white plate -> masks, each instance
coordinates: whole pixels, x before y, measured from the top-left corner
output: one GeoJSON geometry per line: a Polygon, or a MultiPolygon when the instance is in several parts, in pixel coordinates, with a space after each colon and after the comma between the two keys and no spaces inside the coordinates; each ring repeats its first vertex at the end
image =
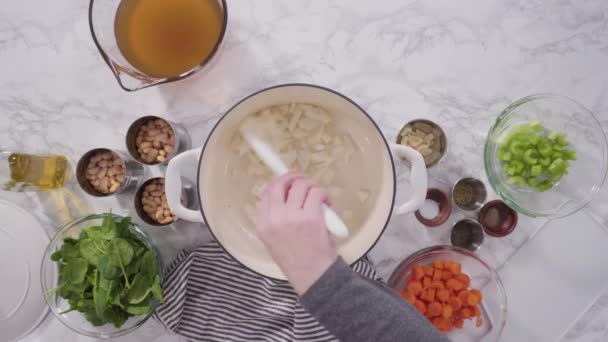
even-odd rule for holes
{"type": "Polygon", "coordinates": [[[40,271],[42,258],[49,239],[39,222],[23,209],[7,201],[0,200],[0,272],[2,279],[0,294],[0,342],[16,341],[28,334],[38,326],[48,312],[48,307],[41,292],[40,271]]]}

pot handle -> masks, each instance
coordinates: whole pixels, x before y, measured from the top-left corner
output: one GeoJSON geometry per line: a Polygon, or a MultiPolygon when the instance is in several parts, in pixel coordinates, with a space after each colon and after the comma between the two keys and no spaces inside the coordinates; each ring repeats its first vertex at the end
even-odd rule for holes
{"type": "Polygon", "coordinates": [[[411,165],[411,174],[410,179],[413,189],[411,198],[406,202],[400,205],[396,206],[395,211],[396,214],[402,214],[415,211],[421,206],[426,198],[427,188],[427,175],[425,162],[421,154],[415,150],[407,146],[391,143],[389,145],[390,149],[400,157],[404,157],[410,161],[411,165]]]}
{"type": "Polygon", "coordinates": [[[182,172],[188,161],[189,162],[201,156],[202,148],[197,148],[182,153],[171,159],[168,164],[165,175],[165,191],[168,205],[171,211],[179,218],[194,222],[204,222],[202,215],[199,211],[186,208],[181,202],[182,186],[181,178],[182,172]]]}

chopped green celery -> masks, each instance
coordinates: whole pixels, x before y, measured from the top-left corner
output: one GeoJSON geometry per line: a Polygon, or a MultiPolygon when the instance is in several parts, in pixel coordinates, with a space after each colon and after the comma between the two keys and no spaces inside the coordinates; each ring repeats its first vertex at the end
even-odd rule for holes
{"type": "Polygon", "coordinates": [[[528,185],[533,186],[531,187],[536,187],[537,185],[541,183],[541,179],[540,181],[537,177],[530,177],[528,180],[528,185]]]}
{"type": "Polygon", "coordinates": [[[537,163],[538,161],[538,156],[535,150],[531,149],[527,149],[529,150],[526,150],[523,156],[523,160],[528,164],[533,165],[537,163]]]}
{"type": "Polygon", "coordinates": [[[563,147],[557,144],[555,144],[552,146],[552,150],[556,152],[561,152],[563,149],[563,147]]]}
{"type": "Polygon", "coordinates": [[[528,141],[531,143],[529,144],[535,145],[540,144],[538,143],[542,140],[542,136],[539,134],[536,133],[529,136],[528,141]]]}
{"type": "Polygon", "coordinates": [[[542,192],[546,191],[552,188],[553,187],[553,183],[551,181],[545,180],[544,180],[537,185],[536,188],[537,189],[542,192]]]}
{"type": "Polygon", "coordinates": [[[509,147],[509,148],[512,153],[512,155],[516,157],[520,157],[523,156],[524,152],[525,152],[526,144],[521,141],[517,140],[516,140],[512,142],[511,143],[509,147]]]}
{"type": "Polygon", "coordinates": [[[512,154],[510,151],[506,150],[500,149],[498,153],[498,156],[500,160],[506,161],[510,161],[511,159],[512,154]]]}
{"type": "Polygon", "coordinates": [[[568,160],[572,160],[572,161],[576,160],[576,152],[572,150],[563,150],[562,152],[565,159],[568,160]]]}
{"type": "Polygon", "coordinates": [[[559,158],[558,158],[554,160],[553,160],[551,164],[548,166],[547,170],[549,174],[553,175],[557,175],[561,176],[568,166],[568,164],[563,159],[559,158]]]}
{"type": "Polygon", "coordinates": [[[541,158],[539,161],[539,163],[543,166],[549,166],[551,163],[551,158],[541,158]]]}
{"type": "Polygon", "coordinates": [[[555,131],[551,131],[548,135],[548,138],[551,140],[556,140],[559,135],[560,137],[560,133],[555,131]]]}
{"type": "Polygon", "coordinates": [[[569,143],[566,139],[566,138],[565,134],[559,134],[556,139],[556,143],[560,145],[561,146],[565,146],[569,145],[569,143]]]}
{"type": "Polygon", "coordinates": [[[520,174],[524,169],[525,168],[525,164],[522,161],[518,160],[514,160],[510,162],[510,166],[514,169],[516,174],[520,174]]]}
{"type": "Polygon", "coordinates": [[[527,182],[525,178],[521,176],[513,176],[508,178],[508,183],[511,184],[516,184],[522,186],[526,186],[527,182]]]}
{"type": "Polygon", "coordinates": [[[563,159],[563,154],[560,152],[553,152],[551,156],[554,160],[557,159],[561,159],[559,158],[563,159]]]}
{"type": "Polygon", "coordinates": [[[533,165],[530,170],[530,176],[535,177],[540,176],[542,172],[542,166],[540,165],[533,165]]]}
{"type": "Polygon", "coordinates": [[[559,180],[562,178],[563,174],[559,173],[561,174],[549,174],[549,178],[554,182],[560,181],[559,180]]]}
{"type": "Polygon", "coordinates": [[[552,148],[550,144],[547,140],[541,140],[537,146],[538,146],[538,150],[541,155],[547,157],[545,156],[550,156],[552,152],[552,148]]]}
{"type": "Polygon", "coordinates": [[[528,123],[530,129],[534,130],[535,131],[542,131],[543,129],[543,127],[540,121],[541,120],[533,120],[528,123]]]}
{"type": "Polygon", "coordinates": [[[508,164],[505,164],[503,167],[504,172],[509,175],[512,176],[516,174],[515,170],[516,169],[508,164]]]}

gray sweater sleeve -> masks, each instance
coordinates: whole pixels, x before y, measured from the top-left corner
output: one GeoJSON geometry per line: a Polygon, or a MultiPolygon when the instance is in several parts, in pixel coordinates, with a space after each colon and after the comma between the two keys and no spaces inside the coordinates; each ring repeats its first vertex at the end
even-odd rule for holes
{"type": "Polygon", "coordinates": [[[302,305],[310,313],[324,326],[343,342],[381,341],[418,342],[440,342],[449,341],[445,336],[441,335],[418,310],[386,286],[363,277],[351,270],[342,259],[338,258],[336,262],[321,276],[301,298],[302,305]]]}

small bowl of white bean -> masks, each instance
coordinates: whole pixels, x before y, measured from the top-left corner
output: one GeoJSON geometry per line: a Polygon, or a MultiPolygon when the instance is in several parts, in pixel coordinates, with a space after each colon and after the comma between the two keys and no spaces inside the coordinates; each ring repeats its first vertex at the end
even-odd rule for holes
{"type": "Polygon", "coordinates": [[[76,175],[79,183],[82,189],[89,194],[96,197],[103,197],[112,195],[132,189],[144,173],[143,166],[134,161],[124,153],[104,148],[96,148],[85,153],[78,162],[76,175]]]}
{"type": "Polygon", "coordinates": [[[171,122],[156,116],[145,116],[138,119],[132,123],[127,132],[126,141],[127,148],[132,157],[137,161],[143,164],[148,165],[166,164],[172,157],[186,150],[190,149],[191,143],[190,137],[185,129],[179,124],[171,122]]]}
{"type": "MultiPolygon", "coordinates": [[[[153,226],[165,226],[175,222],[179,219],[172,213],[168,205],[165,193],[164,177],[155,177],[147,180],[140,185],[135,194],[134,207],[139,217],[145,222],[153,226]]],[[[188,183],[190,185],[184,187],[182,191],[181,200],[182,204],[187,207],[191,204],[196,203],[194,189],[192,185],[188,183]]]]}

